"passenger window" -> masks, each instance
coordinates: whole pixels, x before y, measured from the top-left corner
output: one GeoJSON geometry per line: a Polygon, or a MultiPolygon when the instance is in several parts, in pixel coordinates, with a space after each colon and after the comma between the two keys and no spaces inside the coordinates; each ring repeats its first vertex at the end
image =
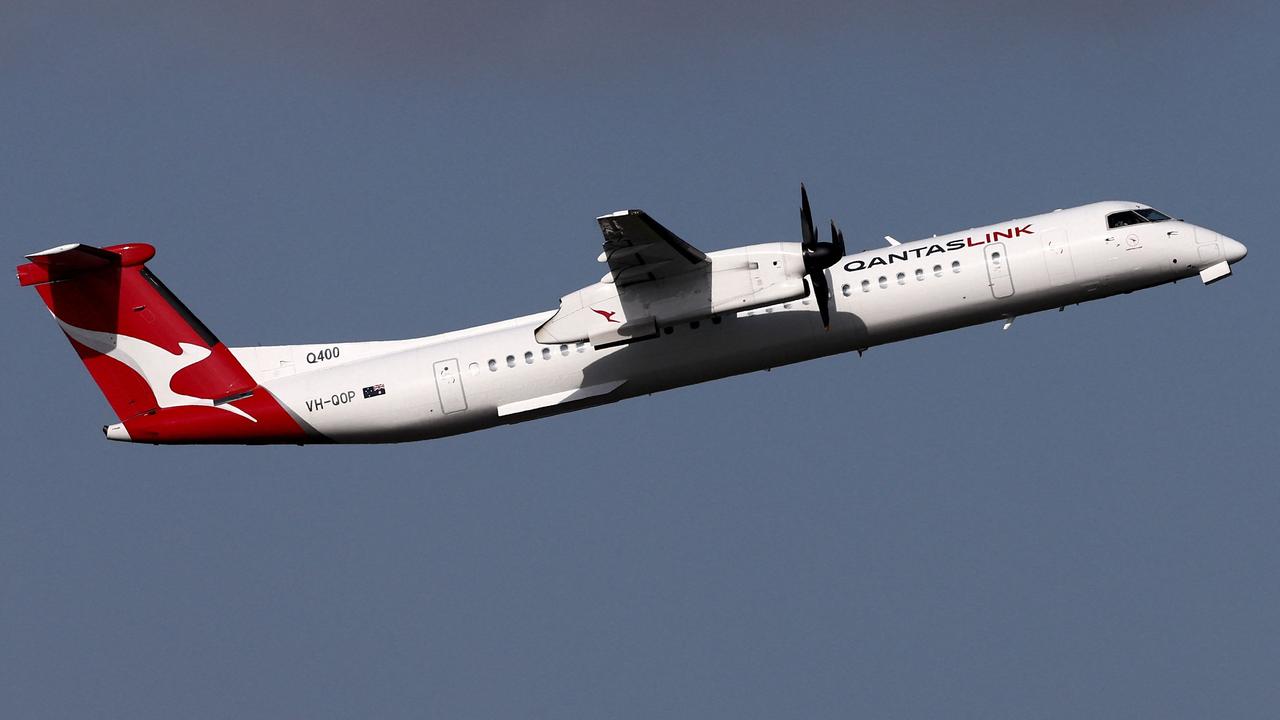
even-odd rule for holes
{"type": "Polygon", "coordinates": [[[530,351],[526,351],[524,354],[524,359],[527,364],[533,364],[533,353],[530,351]]]}
{"type": "Polygon", "coordinates": [[[901,285],[905,284],[905,274],[901,272],[897,274],[896,279],[898,284],[901,285]]]}
{"type": "Polygon", "coordinates": [[[711,319],[712,323],[717,325],[721,323],[723,321],[722,320],[721,316],[717,315],[713,315],[711,319]]]}
{"type": "Polygon", "coordinates": [[[515,368],[515,357],[512,355],[508,355],[506,358],[506,363],[509,368],[515,368]]]}
{"type": "Polygon", "coordinates": [[[577,352],[580,353],[584,352],[585,342],[577,342],[575,346],[577,352]]]}
{"type": "Polygon", "coordinates": [[[562,356],[568,356],[570,353],[568,345],[562,344],[559,348],[560,352],[562,356]]]}
{"type": "Polygon", "coordinates": [[[883,289],[887,288],[888,282],[886,276],[879,276],[878,281],[879,287],[883,289]]]}
{"type": "Polygon", "coordinates": [[[960,263],[958,260],[952,262],[951,267],[953,273],[960,273],[960,263]]]}
{"type": "Polygon", "coordinates": [[[497,372],[497,363],[495,359],[490,359],[488,362],[488,367],[491,372],[497,372]]]}
{"type": "Polygon", "coordinates": [[[672,326],[668,326],[664,328],[663,329],[664,333],[668,335],[672,334],[674,332],[674,328],[672,326]]]}
{"type": "Polygon", "coordinates": [[[474,362],[469,364],[468,369],[469,373],[473,376],[477,375],[479,372],[479,364],[474,362]]]}
{"type": "Polygon", "coordinates": [[[942,265],[935,265],[933,268],[933,272],[936,277],[941,277],[943,273],[942,265]]]}
{"type": "Polygon", "coordinates": [[[689,323],[690,329],[697,330],[700,326],[700,322],[695,320],[689,323]]]}
{"type": "Polygon", "coordinates": [[[842,292],[843,296],[848,297],[851,295],[851,288],[849,284],[844,284],[842,287],[842,292]]]}
{"type": "Polygon", "coordinates": [[[871,284],[869,280],[864,279],[861,283],[861,288],[864,293],[870,291],[871,284]]]}
{"type": "Polygon", "coordinates": [[[543,360],[549,360],[551,356],[551,352],[549,348],[544,347],[541,352],[543,360]]]}
{"type": "Polygon", "coordinates": [[[923,269],[915,269],[915,276],[918,281],[923,281],[924,277],[924,273],[923,269]]]}

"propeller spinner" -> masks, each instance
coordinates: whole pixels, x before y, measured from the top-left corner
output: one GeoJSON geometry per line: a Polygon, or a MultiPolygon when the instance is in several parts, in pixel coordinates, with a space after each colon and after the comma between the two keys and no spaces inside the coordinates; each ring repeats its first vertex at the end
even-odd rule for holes
{"type": "Polygon", "coordinates": [[[801,213],[802,233],[802,246],[804,266],[814,291],[813,295],[818,307],[824,328],[829,330],[831,293],[825,273],[826,269],[837,263],[845,255],[845,245],[842,233],[831,220],[831,242],[823,244],[818,242],[806,189],[802,183],[801,187],[802,199],[801,213]]]}

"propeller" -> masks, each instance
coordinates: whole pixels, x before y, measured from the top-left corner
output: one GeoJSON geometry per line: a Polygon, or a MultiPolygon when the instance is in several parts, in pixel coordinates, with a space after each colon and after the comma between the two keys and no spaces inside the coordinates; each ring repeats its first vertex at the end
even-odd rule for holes
{"type": "Polygon", "coordinates": [[[817,239],[817,230],[813,223],[811,210],[806,190],[802,182],[801,188],[802,196],[801,218],[802,228],[802,248],[805,271],[810,279],[824,328],[830,330],[830,288],[824,271],[838,262],[845,254],[844,236],[832,219],[831,224],[831,243],[820,244],[817,239]]]}

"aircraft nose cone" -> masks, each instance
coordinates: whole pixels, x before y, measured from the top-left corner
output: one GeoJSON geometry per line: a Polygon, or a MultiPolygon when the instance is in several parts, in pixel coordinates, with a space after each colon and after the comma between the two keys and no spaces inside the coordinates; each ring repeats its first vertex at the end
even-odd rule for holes
{"type": "Polygon", "coordinates": [[[1228,263],[1235,263],[1243,259],[1247,254],[1247,247],[1241,243],[1225,236],[1221,236],[1224,254],[1228,263]]]}

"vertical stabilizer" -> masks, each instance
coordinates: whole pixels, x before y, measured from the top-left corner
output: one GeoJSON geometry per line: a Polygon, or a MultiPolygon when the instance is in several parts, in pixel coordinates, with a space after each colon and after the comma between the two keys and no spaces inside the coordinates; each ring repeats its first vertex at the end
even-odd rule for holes
{"type": "Polygon", "coordinates": [[[286,411],[255,381],[211,331],[144,265],[156,254],[151,245],[131,244],[100,248],[74,243],[27,256],[31,262],[16,268],[20,284],[34,286],[122,423],[109,428],[108,438],[146,442],[250,442],[297,441],[303,432],[286,411]]]}

